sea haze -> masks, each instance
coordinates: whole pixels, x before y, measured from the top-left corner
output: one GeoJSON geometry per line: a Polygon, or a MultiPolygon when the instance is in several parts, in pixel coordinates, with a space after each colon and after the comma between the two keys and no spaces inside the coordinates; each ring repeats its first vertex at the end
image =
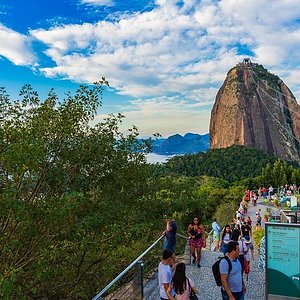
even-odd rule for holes
{"type": "Polygon", "coordinates": [[[152,153],[148,153],[146,156],[147,162],[151,164],[159,163],[163,163],[167,162],[167,160],[175,156],[173,155],[163,155],[152,153]]]}

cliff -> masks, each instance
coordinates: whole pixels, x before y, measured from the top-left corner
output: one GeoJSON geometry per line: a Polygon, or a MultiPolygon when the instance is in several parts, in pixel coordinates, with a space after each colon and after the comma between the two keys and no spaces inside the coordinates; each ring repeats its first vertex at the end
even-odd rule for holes
{"type": "Polygon", "coordinates": [[[293,94],[279,77],[270,73],[260,65],[245,60],[229,71],[225,80],[217,95],[211,114],[210,129],[210,141],[211,149],[220,148],[225,148],[234,145],[243,145],[248,147],[257,148],[286,160],[300,161],[300,108],[293,94]]]}

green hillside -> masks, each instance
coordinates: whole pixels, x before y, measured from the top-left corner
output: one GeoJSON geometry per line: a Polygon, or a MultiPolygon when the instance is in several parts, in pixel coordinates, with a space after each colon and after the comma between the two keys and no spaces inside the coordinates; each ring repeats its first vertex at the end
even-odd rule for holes
{"type": "Polygon", "coordinates": [[[239,181],[250,177],[252,178],[262,174],[262,169],[268,165],[266,164],[273,165],[278,159],[278,158],[259,150],[242,146],[233,146],[228,148],[210,150],[205,153],[200,153],[192,155],[177,156],[168,161],[165,166],[167,173],[181,174],[187,176],[197,176],[204,175],[221,178],[231,182],[239,181]]]}

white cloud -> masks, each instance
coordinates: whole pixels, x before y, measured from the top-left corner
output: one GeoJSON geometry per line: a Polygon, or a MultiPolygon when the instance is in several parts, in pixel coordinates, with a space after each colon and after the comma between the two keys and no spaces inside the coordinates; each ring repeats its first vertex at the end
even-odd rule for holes
{"type": "MultiPolygon", "coordinates": [[[[183,100],[179,97],[158,97],[145,100],[143,99],[135,99],[130,102],[131,105],[126,107],[118,107],[118,111],[125,114],[126,118],[123,122],[120,128],[124,132],[133,125],[137,126],[142,137],[143,136],[150,136],[155,133],[159,132],[162,136],[167,137],[176,133],[183,134],[190,132],[195,132],[195,128],[199,128],[197,132],[204,134],[208,132],[210,113],[212,103],[195,103],[187,100],[183,100]],[[204,105],[208,105],[203,109],[200,107],[204,105]]],[[[96,117],[95,122],[99,122],[108,116],[104,114],[100,114],[96,117]]]]}
{"type": "Polygon", "coordinates": [[[81,3],[84,4],[92,5],[97,6],[113,6],[116,4],[111,0],[81,0],[81,3]]]}
{"type": "MultiPolygon", "coordinates": [[[[104,76],[109,80],[111,86],[117,90],[119,94],[140,98],[135,104],[138,108],[126,113],[129,119],[139,122],[139,116],[145,123],[145,128],[152,122],[152,128],[158,124],[168,132],[168,126],[178,120],[183,124],[177,127],[188,130],[189,124],[201,124],[196,115],[201,116],[200,109],[186,112],[180,99],[193,100],[195,105],[213,102],[217,91],[221,85],[229,69],[239,62],[246,56],[272,70],[277,70],[283,74],[283,80],[292,85],[290,89],[300,92],[298,76],[300,60],[299,46],[300,42],[300,8],[298,0],[253,0],[249,1],[233,0],[183,0],[181,6],[177,6],[175,0],[155,0],[156,7],[149,11],[122,15],[118,20],[101,20],[94,24],[68,25],[52,28],[48,30],[38,29],[30,31],[31,36],[47,46],[46,54],[55,62],[56,66],[44,66],[40,69],[47,77],[62,77],[81,82],[93,82],[104,76]],[[150,116],[149,112],[152,108],[158,113],[150,116]],[[156,116],[163,116],[159,123],[156,116]],[[180,115],[192,120],[183,120],[180,115]],[[164,95],[168,98],[158,98],[164,95]],[[168,96],[178,95],[174,98],[168,96]],[[288,68],[290,73],[285,72],[288,68]],[[141,100],[147,98],[151,100],[141,100]]],[[[110,5],[112,1],[81,0],[86,4],[110,5]]],[[[209,116],[202,119],[207,121],[209,116]]]]}
{"type": "MultiPolygon", "coordinates": [[[[45,44],[50,48],[45,52],[58,65],[53,67],[46,67],[42,69],[45,74],[52,77],[59,76],[83,82],[93,82],[104,74],[109,80],[111,85],[115,87],[120,93],[137,97],[161,95],[168,93],[180,93],[192,89],[199,90],[203,84],[214,86],[220,85],[228,69],[243,58],[236,46],[239,43],[245,44],[254,54],[253,59],[267,66],[274,66],[294,60],[295,64],[300,62],[298,47],[300,40],[299,25],[292,22],[300,18],[300,11],[296,0],[272,0],[265,1],[255,0],[246,2],[238,0],[206,1],[186,0],[181,7],[176,6],[176,1],[170,0],[156,0],[157,7],[151,11],[129,15],[117,21],[100,21],[95,24],[68,25],[46,30],[40,29],[31,31],[32,36],[45,44]],[[274,18],[277,12],[285,12],[280,14],[274,18]]],[[[104,3],[109,1],[84,0],[85,3],[104,3]]]]}
{"type": "Polygon", "coordinates": [[[31,45],[31,38],[28,37],[10,29],[1,24],[0,25],[0,55],[6,58],[12,62],[16,65],[20,65],[24,66],[29,65],[36,65],[36,58],[32,50],[31,45]]]}

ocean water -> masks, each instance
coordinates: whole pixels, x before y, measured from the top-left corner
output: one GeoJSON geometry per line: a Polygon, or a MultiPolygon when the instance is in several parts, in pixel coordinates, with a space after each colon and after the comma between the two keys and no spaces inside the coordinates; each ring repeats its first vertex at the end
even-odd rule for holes
{"type": "Polygon", "coordinates": [[[149,163],[153,163],[151,164],[158,163],[163,163],[167,162],[167,160],[175,156],[173,155],[161,155],[153,153],[150,153],[146,155],[147,161],[149,163]]]}

